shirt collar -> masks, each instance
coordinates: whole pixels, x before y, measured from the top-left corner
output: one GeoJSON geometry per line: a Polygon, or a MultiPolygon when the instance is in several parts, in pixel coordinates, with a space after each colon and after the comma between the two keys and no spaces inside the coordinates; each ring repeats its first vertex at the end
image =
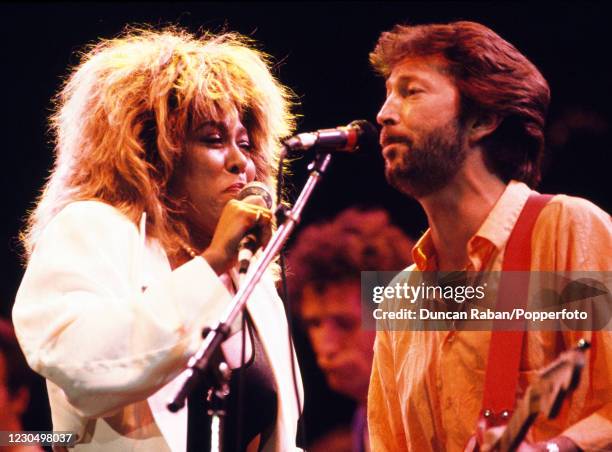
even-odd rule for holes
{"type": "Polygon", "coordinates": [[[528,186],[521,182],[515,181],[511,181],[506,188],[475,235],[470,242],[476,237],[480,237],[492,243],[498,250],[502,250],[505,246],[523,208],[531,192],[528,186]]]}
{"type": "Polygon", "coordinates": [[[430,271],[437,267],[437,261],[436,254],[431,235],[431,230],[427,229],[426,231],[413,247],[412,252],[413,261],[419,271],[430,271]]]}
{"type": "MultiPolygon", "coordinates": [[[[483,249],[483,243],[489,244],[501,251],[505,245],[525,203],[531,192],[528,186],[521,182],[513,180],[508,184],[500,197],[477,232],[468,242],[468,256],[472,257],[476,252],[476,248],[483,249]]],[[[436,251],[431,236],[431,232],[429,228],[417,242],[412,250],[413,259],[418,270],[423,271],[429,271],[437,269],[437,260],[436,251]]]]}

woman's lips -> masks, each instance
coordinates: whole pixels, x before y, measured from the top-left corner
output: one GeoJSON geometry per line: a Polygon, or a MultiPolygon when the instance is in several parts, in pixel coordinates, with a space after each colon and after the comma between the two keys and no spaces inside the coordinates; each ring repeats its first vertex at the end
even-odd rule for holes
{"type": "Polygon", "coordinates": [[[224,192],[233,193],[238,193],[244,188],[245,184],[243,183],[234,183],[225,189],[224,192]]]}

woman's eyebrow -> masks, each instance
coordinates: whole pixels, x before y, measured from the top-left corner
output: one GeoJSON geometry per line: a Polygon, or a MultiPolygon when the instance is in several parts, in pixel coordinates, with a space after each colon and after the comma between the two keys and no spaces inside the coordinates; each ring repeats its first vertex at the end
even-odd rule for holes
{"type": "Polygon", "coordinates": [[[201,123],[195,128],[195,132],[197,132],[206,127],[216,127],[221,128],[223,127],[223,123],[216,121],[209,120],[201,123]]]}

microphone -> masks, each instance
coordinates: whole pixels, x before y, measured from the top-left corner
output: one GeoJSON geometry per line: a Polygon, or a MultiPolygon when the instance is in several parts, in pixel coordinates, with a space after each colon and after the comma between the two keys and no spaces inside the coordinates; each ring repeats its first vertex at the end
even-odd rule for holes
{"type": "Polygon", "coordinates": [[[365,120],[355,120],[348,125],[332,129],[323,129],[312,132],[301,133],[285,140],[283,143],[287,151],[304,151],[316,146],[325,149],[327,153],[331,151],[338,152],[355,152],[360,146],[376,140],[378,136],[378,131],[371,123],[365,120]]]}
{"type": "MultiPolygon", "coordinates": [[[[246,274],[251,260],[255,252],[260,246],[260,238],[261,232],[259,227],[255,226],[249,230],[245,236],[241,241],[239,247],[238,259],[239,263],[239,275],[246,274]]],[[[237,195],[237,200],[243,200],[250,196],[259,196],[264,199],[267,208],[271,209],[273,205],[273,199],[269,187],[260,182],[254,181],[244,186],[237,195]]]]}

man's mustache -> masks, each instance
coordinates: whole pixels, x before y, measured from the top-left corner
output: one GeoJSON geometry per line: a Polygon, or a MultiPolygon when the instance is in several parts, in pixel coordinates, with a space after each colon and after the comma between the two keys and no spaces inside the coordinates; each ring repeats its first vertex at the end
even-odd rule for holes
{"type": "Polygon", "coordinates": [[[412,140],[402,135],[390,134],[383,132],[380,138],[380,145],[383,147],[393,144],[404,144],[412,147],[412,140]]]}

